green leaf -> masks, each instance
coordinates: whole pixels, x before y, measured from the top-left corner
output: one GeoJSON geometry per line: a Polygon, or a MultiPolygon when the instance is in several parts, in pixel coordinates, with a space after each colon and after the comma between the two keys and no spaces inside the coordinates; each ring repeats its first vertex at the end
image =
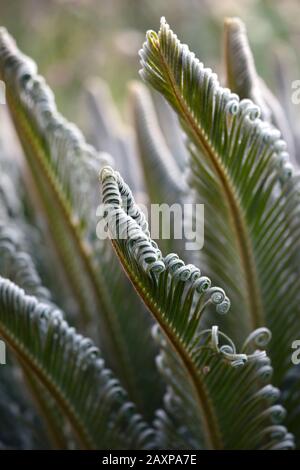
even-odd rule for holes
{"type": "Polygon", "coordinates": [[[138,448],[148,444],[152,434],[127,398],[126,394],[111,372],[106,368],[100,353],[91,340],[76,333],[74,328],[69,327],[59,310],[39,301],[34,297],[26,295],[24,291],[8,280],[0,278],[0,334],[14,351],[19,359],[30,369],[55,400],[63,413],[68,419],[80,446],[84,448],[104,449],[123,448],[138,448]]]}
{"type": "MultiPolygon", "coordinates": [[[[232,341],[215,326],[210,330],[199,328],[200,321],[208,305],[214,305],[218,314],[224,314],[229,310],[230,302],[222,288],[211,286],[210,279],[202,275],[199,269],[192,265],[186,265],[174,253],[163,257],[155,242],[150,238],[147,221],[133,199],[132,193],[119,174],[109,167],[104,167],[101,174],[103,199],[106,209],[106,219],[113,246],[129,277],[163,332],[162,357],[159,361],[161,370],[166,377],[169,386],[179,402],[180,413],[176,410],[173,415],[181,424],[174,428],[177,445],[181,433],[188,434],[186,448],[270,448],[293,447],[293,440],[284,427],[277,426],[284,416],[283,407],[273,404],[280,392],[268,383],[272,371],[265,353],[259,350],[270,336],[268,330],[262,329],[252,334],[245,342],[242,353],[238,354],[232,341]]],[[[158,428],[158,447],[173,446],[168,439],[167,432],[160,418],[156,424],[158,428]]],[[[163,411],[160,416],[165,416],[163,411]]]]}
{"type": "Polygon", "coordinates": [[[20,373],[20,369],[15,365],[10,356],[9,351],[7,351],[6,365],[0,367],[0,412],[1,416],[0,427],[0,449],[29,449],[48,448],[49,446],[42,424],[31,405],[30,398],[26,392],[24,382],[20,373]]]}
{"type": "MultiPolygon", "coordinates": [[[[40,301],[51,306],[50,292],[42,286],[41,280],[29,255],[22,250],[21,246],[25,244],[24,239],[7,217],[4,223],[1,219],[0,226],[0,276],[8,278],[21,287],[26,290],[28,294],[36,296],[40,301]]],[[[58,412],[51,396],[45,388],[36,379],[27,365],[20,360],[19,364],[22,370],[22,374],[33,399],[46,424],[49,436],[50,436],[55,448],[68,448],[68,443],[64,431],[64,421],[58,412]]]]}
{"type": "Polygon", "coordinates": [[[154,363],[155,351],[150,340],[149,321],[139,300],[114,257],[110,244],[107,240],[99,240],[96,235],[98,196],[97,190],[98,172],[105,160],[91,147],[85,141],[79,130],[72,124],[65,120],[57,110],[53,94],[41,76],[37,74],[36,65],[19,51],[12,39],[4,29],[0,30],[0,76],[6,82],[7,101],[16,129],[22,143],[38,193],[38,197],[47,216],[49,230],[53,238],[67,278],[83,318],[77,322],[90,337],[100,342],[106,359],[118,376],[141,411],[151,418],[162,394],[159,379],[154,363]],[[150,390],[149,385],[152,381],[159,384],[154,392],[150,390]],[[144,367],[148,372],[144,374],[144,367]]]}
{"type": "Polygon", "coordinates": [[[113,156],[114,162],[114,166],[120,170],[125,176],[130,185],[137,200],[141,202],[145,202],[146,197],[144,180],[135,149],[132,129],[125,126],[121,120],[120,114],[114,102],[109,88],[106,82],[97,77],[88,80],[85,85],[84,94],[89,124],[88,129],[91,136],[91,141],[97,150],[108,153],[113,156]]]}
{"type": "Polygon", "coordinates": [[[158,122],[164,137],[173,157],[181,171],[185,171],[186,169],[188,158],[188,153],[185,144],[185,135],[181,128],[177,115],[169,104],[161,94],[153,90],[152,95],[151,93],[158,120],[158,122]]]}
{"type": "Polygon", "coordinates": [[[261,115],[262,119],[271,123],[280,130],[288,145],[290,155],[293,157],[294,163],[295,146],[289,123],[287,119],[284,111],[280,103],[256,71],[254,59],[249,44],[245,24],[238,18],[226,18],[224,25],[225,61],[227,85],[232,91],[237,93],[241,99],[248,98],[258,105],[261,111],[261,115]]]}
{"type": "MultiPolygon", "coordinates": [[[[59,309],[52,302],[50,292],[42,284],[40,277],[30,256],[24,252],[25,241],[18,227],[14,226],[7,212],[6,217],[2,216],[0,223],[0,276],[8,278],[16,283],[28,294],[39,302],[39,310],[45,310],[49,316],[52,311],[55,318],[59,309]]],[[[65,416],[69,416],[64,407],[65,415],[61,413],[57,407],[57,397],[51,386],[47,386],[35,370],[31,362],[36,360],[33,353],[30,360],[15,349],[19,363],[25,377],[25,383],[31,393],[34,403],[46,424],[48,432],[55,448],[65,449],[74,447],[74,436],[72,437],[65,422],[65,416]]],[[[26,328],[19,325],[18,321],[27,321],[27,328],[31,329],[31,322],[27,319],[19,320],[22,310],[21,303],[15,307],[16,321],[16,337],[7,342],[13,346],[13,340],[18,340],[18,328],[26,328]]],[[[64,336],[60,337],[54,330],[54,336],[61,347],[68,349],[68,341],[64,342],[64,336]]],[[[44,373],[48,373],[47,365],[51,363],[51,351],[48,351],[44,366],[44,373]]],[[[74,405],[72,396],[67,395],[65,399],[68,403],[64,403],[65,407],[74,405]]],[[[35,334],[33,330],[31,341],[29,337],[28,349],[30,350],[32,340],[35,345],[35,334]]],[[[106,422],[106,426],[110,427],[109,414],[103,417],[106,422]]],[[[65,368],[68,368],[68,353],[64,356],[65,368]]],[[[5,200],[1,201],[1,191],[0,193],[0,202],[5,210],[5,200]]],[[[86,446],[85,437],[81,437],[81,444],[86,446]]],[[[16,192],[14,188],[10,188],[10,197],[16,192]]],[[[6,298],[4,289],[3,301],[5,306],[6,298]]],[[[74,361],[80,363],[80,359],[75,357],[74,361]]],[[[60,387],[54,376],[53,381],[60,387]]],[[[69,328],[69,333],[74,332],[74,329],[69,328]]],[[[72,386],[72,380],[66,384],[72,386]]],[[[96,380],[92,388],[98,385],[96,380]]],[[[112,376],[111,372],[107,370],[107,374],[112,376]]],[[[19,213],[19,224],[22,219],[19,213]]],[[[5,336],[5,325],[2,326],[5,336]]],[[[69,367],[73,367],[70,359],[69,367]]],[[[81,380],[79,376],[73,380],[81,380]]],[[[85,412],[87,412],[88,404],[86,405],[85,412]]],[[[108,385],[104,383],[104,390],[108,385]]],[[[95,393],[100,391],[95,388],[95,393]]],[[[84,395],[80,400],[85,400],[84,395]]],[[[94,439],[99,439],[97,434],[94,439]]],[[[3,330],[0,324],[0,332],[3,330]]],[[[87,390],[87,400],[89,395],[87,390]]],[[[112,402],[112,407],[116,406],[112,402]]],[[[28,313],[30,319],[31,313],[28,313]]]]}
{"type": "Polygon", "coordinates": [[[147,190],[152,204],[160,204],[165,203],[170,204],[182,200],[187,188],[184,184],[181,184],[181,171],[173,157],[169,149],[159,126],[154,106],[149,91],[141,84],[133,81],[130,85],[130,93],[132,113],[141,162],[143,167],[145,179],[147,183],[147,190]]]}
{"type": "Polygon", "coordinates": [[[205,240],[203,255],[208,272],[214,281],[225,287],[232,302],[231,320],[222,326],[238,344],[252,330],[266,325],[272,331],[271,356],[276,367],[274,379],[276,384],[280,383],[290,363],[290,349],[292,342],[300,333],[299,297],[300,293],[299,270],[293,260],[298,260],[300,228],[299,223],[299,178],[290,165],[285,143],[280,137],[280,132],[259,118],[259,108],[247,99],[240,101],[237,95],[220,86],[216,75],[206,68],[185,45],[181,44],[163,18],[159,34],[149,31],[141,53],[142,77],[156,89],[164,95],[179,115],[182,125],[189,138],[191,157],[191,183],[198,193],[198,202],[205,203],[205,240]]]}
{"type": "Polygon", "coordinates": [[[300,431],[299,427],[300,411],[299,403],[300,393],[300,369],[299,365],[294,365],[287,373],[283,384],[282,401],[286,408],[287,414],[286,422],[289,429],[293,434],[295,438],[296,449],[300,449],[300,431]]]}
{"type": "MultiPolygon", "coordinates": [[[[181,204],[180,211],[183,204],[188,203],[190,199],[189,190],[185,181],[182,177],[182,173],[170,150],[160,129],[158,119],[150,93],[143,84],[134,81],[130,85],[130,101],[134,125],[136,132],[136,139],[142,168],[144,172],[144,176],[151,205],[149,208],[151,212],[151,227],[159,236],[161,249],[165,254],[173,250],[181,256],[186,253],[185,246],[185,238],[181,239],[175,239],[174,234],[176,233],[175,220],[170,220],[170,225],[167,230],[162,217],[162,223],[160,223],[160,218],[155,215],[154,208],[161,212],[167,208],[175,213],[179,203],[181,204]]],[[[193,223],[188,218],[186,213],[182,220],[186,228],[188,223],[193,223]]],[[[194,253],[189,253],[191,258],[194,253]]]]}

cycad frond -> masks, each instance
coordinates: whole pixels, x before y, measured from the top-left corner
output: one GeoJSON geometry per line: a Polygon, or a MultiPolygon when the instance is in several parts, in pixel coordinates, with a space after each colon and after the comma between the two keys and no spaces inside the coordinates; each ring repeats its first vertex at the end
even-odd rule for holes
{"type": "Polygon", "coordinates": [[[91,141],[97,150],[108,153],[113,156],[114,162],[114,166],[122,172],[128,180],[136,199],[145,202],[146,195],[142,173],[134,147],[134,142],[132,130],[121,122],[121,118],[111,95],[109,87],[104,81],[99,78],[93,78],[86,83],[85,90],[85,99],[89,121],[89,127],[92,139],[91,141]]]}
{"type": "Polygon", "coordinates": [[[300,368],[299,364],[293,366],[288,372],[283,383],[282,402],[286,408],[287,414],[286,424],[287,424],[289,430],[294,434],[296,447],[298,450],[300,447],[300,430],[299,426],[300,414],[300,405],[299,407],[300,399],[300,368]]]}
{"type": "Polygon", "coordinates": [[[88,448],[131,448],[142,447],[147,444],[149,439],[152,434],[140,416],[136,414],[134,407],[128,400],[126,394],[118,382],[106,367],[98,349],[94,345],[92,341],[76,333],[74,328],[69,327],[59,310],[39,301],[34,297],[26,295],[24,291],[8,280],[0,278],[0,334],[14,351],[21,362],[31,370],[55,400],[63,413],[68,419],[81,447],[88,448]]]}
{"type": "MultiPolygon", "coordinates": [[[[65,390],[65,402],[63,408],[63,416],[58,409],[57,397],[50,384],[46,384],[37,372],[31,362],[25,354],[30,352],[34,358],[34,354],[30,348],[32,337],[28,339],[28,349],[24,354],[20,353],[15,348],[17,358],[25,376],[25,383],[32,395],[33,400],[40,414],[44,419],[47,429],[49,435],[55,448],[64,449],[70,447],[74,447],[74,435],[70,434],[66,425],[65,418],[70,417],[65,407],[70,406],[71,409],[77,409],[75,402],[74,404],[74,396],[78,399],[81,404],[83,414],[79,419],[78,427],[83,425],[83,417],[93,402],[88,389],[84,393],[81,398],[77,396],[75,390],[73,396],[65,390]],[[83,402],[87,399],[86,403],[83,402]]],[[[43,316],[42,311],[46,311],[49,316],[54,315],[53,323],[57,321],[55,318],[59,312],[57,307],[52,303],[50,293],[42,284],[38,273],[30,256],[22,250],[22,245],[25,245],[24,238],[17,228],[12,226],[11,222],[8,217],[0,222],[0,276],[4,283],[5,281],[4,277],[8,278],[20,287],[34,299],[38,302],[38,315],[41,315],[41,323],[43,316]]],[[[78,361],[78,369],[82,368],[82,372],[74,376],[74,381],[73,385],[80,384],[79,380],[84,380],[86,377],[84,369],[84,364],[80,364],[80,358],[73,357],[71,360],[72,352],[64,352],[63,361],[65,364],[65,372],[60,371],[60,365],[54,363],[55,367],[53,374],[47,369],[53,367],[51,360],[52,354],[56,355],[56,349],[55,342],[59,344],[64,343],[64,336],[59,336],[58,329],[49,333],[50,337],[49,340],[50,344],[48,352],[45,352],[44,363],[41,361],[44,367],[43,374],[48,374],[55,384],[53,387],[63,388],[59,381],[64,379],[59,374],[67,374],[68,367],[72,367],[72,360],[78,361]],[[51,341],[55,341],[54,342],[52,351],[51,341]],[[53,333],[53,339],[50,338],[53,333]]],[[[22,322],[28,322],[27,328],[31,329],[31,324],[27,318],[22,318],[21,312],[26,302],[21,301],[15,305],[11,315],[14,314],[16,319],[11,318],[10,321],[15,323],[16,330],[8,331],[13,337],[8,342],[13,348],[14,341],[22,341],[18,336],[18,328],[24,329],[24,334],[27,334],[25,328],[22,322]]],[[[114,388],[109,386],[109,377],[111,374],[111,384],[116,386],[116,382],[111,372],[107,369],[102,372],[107,375],[107,384],[104,380],[102,387],[105,394],[114,393],[114,388]]],[[[108,407],[106,416],[99,408],[99,415],[103,420],[103,428],[111,426],[109,420],[111,412],[108,407]]],[[[3,318],[0,318],[0,329],[1,335],[5,336],[6,328],[5,324],[1,324],[3,318]]],[[[94,444],[89,443],[97,449],[96,439],[102,439],[96,433],[96,428],[95,426],[94,444]]],[[[74,329],[60,329],[65,332],[67,337],[74,333],[74,329]]],[[[102,393],[100,386],[95,384],[95,388],[94,393],[102,393]]],[[[124,445],[126,447],[129,441],[125,440],[123,445],[119,440],[116,447],[124,445]]],[[[84,442],[84,436],[80,437],[81,445],[88,446],[87,442],[84,442]]],[[[70,344],[67,340],[65,346],[57,346],[64,348],[68,351],[70,344]]],[[[124,406],[131,409],[133,405],[124,402],[124,406]]],[[[87,428],[93,420],[92,411],[88,423],[87,428]]],[[[0,288],[1,296],[3,296],[5,302],[5,291],[0,288]]],[[[112,399],[111,406],[113,410],[116,406],[112,399]]],[[[4,209],[5,203],[0,198],[1,205],[4,209]]],[[[2,315],[5,313],[4,308],[8,308],[6,304],[4,304],[2,315]]],[[[30,318],[32,311],[30,310],[26,316],[30,318]]],[[[42,337],[45,333],[44,331],[38,332],[42,337]]],[[[121,392],[125,397],[125,393],[120,387],[121,392]]],[[[35,337],[34,328],[31,334],[35,337]]],[[[74,334],[74,341],[76,344],[76,335],[74,334]]],[[[80,347],[78,348],[78,353],[80,357],[80,347]]],[[[69,383],[72,390],[72,380],[69,383]]],[[[133,419],[139,419],[136,414],[133,419]]],[[[76,420],[78,418],[74,417],[70,419],[76,420]]],[[[101,365],[104,360],[101,357],[101,365]]],[[[92,433],[92,427],[88,432],[92,433]]],[[[67,328],[65,321],[63,325],[67,328]]],[[[74,350],[72,355],[76,356],[74,350]]],[[[77,335],[78,341],[81,338],[77,335]]],[[[9,309],[7,314],[10,315],[9,309]]],[[[139,444],[133,443],[134,446],[139,444]]]]}
{"type": "MultiPolygon", "coordinates": [[[[228,337],[219,332],[216,326],[209,330],[199,329],[200,320],[209,304],[214,305],[218,314],[225,314],[231,305],[224,291],[217,287],[212,287],[210,279],[202,275],[199,269],[192,265],[186,265],[174,253],[163,257],[156,244],[150,237],[145,217],[135,203],[131,192],[118,173],[107,167],[102,170],[101,176],[103,191],[103,201],[106,206],[106,218],[113,245],[129,277],[158,323],[167,340],[162,341],[161,368],[173,393],[179,401],[180,413],[176,412],[172,415],[181,417],[182,428],[177,430],[180,435],[182,431],[192,436],[187,446],[214,448],[276,448],[293,446],[292,439],[283,427],[273,427],[274,423],[278,424],[284,416],[284,411],[280,405],[273,405],[273,401],[278,397],[278,390],[269,385],[265,388],[272,371],[265,353],[257,350],[269,334],[267,330],[260,330],[249,337],[244,346],[243,354],[237,354],[234,345],[228,337]]],[[[157,426],[162,431],[159,446],[170,445],[161,423],[157,426]]]]}
{"type": "MultiPolygon", "coordinates": [[[[14,228],[7,217],[4,223],[0,221],[0,277],[9,279],[26,291],[27,294],[34,296],[41,302],[54,307],[51,301],[51,297],[48,289],[44,288],[30,256],[21,249],[24,244],[24,239],[15,226],[14,228]]],[[[57,408],[52,396],[43,385],[38,382],[27,363],[20,360],[19,366],[21,367],[26,385],[28,386],[34,402],[37,406],[40,413],[43,417],[50,437],[53,443],[55,448],[68,448],[68,440],[64,430],[64,422],[61,415],[57,412],[57,408]]],[[[0,203],[3,202],[0,197],[0,203]]]]}
{"type": "Polygon", "coordinates": [[[96,302],[90,302],[96,296],[87,279],[85,264],[88,257],[88,251],[82,240],[82,227],[89,232],[91,221],[91,202],[94,196],[86,190],[92,186],[94,169],[100,168],[103,162],[99,159],[95,151],[88,146],[77,128],[66,121],[57,111],[52,93],[45,83],[41,76],[37,75],[36,65],[29,59],[19,52],[12,39],[6,31],[2,29],[0,39],[1,60],[0,69],[0,74],[6,85],[8,105],[25,152],[41,198],[47,210],[48,216],[51,222],[49,226],[56,238],[60,240],[61,249],[65,254],[65,262],[73,284],[77,287],[76,291],[83,310],[89,319],[93,318],[96,302]],[[88,197],[82,198],[83,192],[87,192],[88,197]],[[72,254],[67,257],[67,251],[72,254]],[[85,179],[81,179],[84,173],[85,179]]]}
{"type": "Polygon", "coordinates": [[[274,124],[281,132],[285,140],[288,144],[290,154],[294,159],[295,147],[293,138],[288,121],[280,103],[258,74],[255,67],[254,58],[251,51],[247,36],[246,28],[243,22],[238,18],[226,18],[224,26],[225,62],[227,85],[232,91],[238,94],[241,99],[249,98],[261,109],[261,118],[264,120],[274,124]]]}
{"type": "Polygon", "coordinates": [[[203,251],[210,276],[219,284],[225,286],[232,303],[231,322],[225,328],[236,341],[254,329],[267,325],[272,332],[271,354],[276,366],[276,384],[280,382],[290,362],[290,348],[293,340],[299,336],[300,330],[299,300],[300,290],[298,270],[293,260],[298,259],[300,229],[299,220],[299,178],[290,165],[285,143],[280,137],[280,132],[259,118],[259,108],[247,99],[240,101],[237,95],[219,85],[216,75],[202,65],[186,45],[182,45],[163,18],[159,33],[149,32],[141,53],[142,77],[165,96],[176,111],[190,140],[191,162],[191,182],[198,194],[198,200],[206,205],[205,243],[203,251]]]}
{"type": "Polygon", "coordinates": [[[6,82],[7,100],[14,123],[24,149],[48,222],[48,226],[73,293],[80,307],[86,332],[96,340],[100,339],[104,354],[106,359],[141,410],[147,412],[149,419],[160,400],[161,390],[154,363],[155,352],[150,337],[150,327],[148,318],[143,310],[143,304],[135,294],[113,254],[108,240],[99,240],[96,235],[98,198],[96,193],[98,172],[105,160],[91,147],[87,144],[79,130],[63,118],[57,109],[53,95],[43,78],[37,74],[36,65],[19,51],[9,34],[3,28],[0,32],[0,76],[6,82]],[[149,384],[152,380],[159,385],[154,393],[149,388],[149,384]],[[146,376],[143,371],[144,366],[148,372],[146,376]],[[142,351],[137,356],[136,349],[142,351]],[[131,322],[127,321],[130,314],[131,322]]]}
{"type": "Polygon", "coordinates": [[[164,203],[170,204],[180,201],[187,190],[187,187],[181,183],[181,171],[173,157],[168,147],[164,137],[160,129],[155,110],[149,91],[141,84],[137,82],[133,82],[130,86],[130,94],[132,111],[134,124],[141,162],[144,170],[145,179],[147,183],[147,188],[151,203],[155,203],[159,204],[164,203]]]}
{"type": "MultiPolygon", "coordinates": [[[[144,172],[147,188],[152,209],[156,207],[162,210],[167,206],[176,210],[176,204],[180,204],[183,209],[194,201],[193,194],[187,184],[183,169],[174,158],[170,148],[162,132],[151,94],[143,84],[133,81],[130,85],[130,99],[136,136],[141,162],[144,172]]],[[[171,220],[169,230],[170,236],[163,237],[164,219],[160,228],[159,221],[155,217],[151,218],[151,229],[159,234],[160,245],[162,252],[167,253],[174,251],[182,257],[195,264],[199,261],[199,256],[195,249],[186,251],[186,235],[192,227],[192,215],[186,211],[183,218],[184,233],[181,239],[173,238],[176,231],[175,223],[171,220]]],[[[183,133],[178,123],[174,122],[172,128],[177,134],[177,140],[183,145],[183,133]]],[[[170,118],[174,112],[167,103],[165,103],[170,109],[165,110],[165,118],[170,118]]],[[[181,164],[186,166],[185,154],[180,153],[181,164]]],[[[177,152],[181,152],[180,146],[177,152]]]]}
{"type": "Polygon", "coordinates": [[[0,450],[9,449],[28,449],[49,448],[49,443],[41,422],[32,407],[27,393],[24,387],[24,383],[19,369],[11,359],[8,351],[6,367],[0,367],[0,411],[1,415],[0,430],[0,450]]]}
{"type": "Polygon", "coordinates": [[[181,171],[185,171],[188,158],[188,152],[185,145],[185,136],[178,120],[178,117],[170,105],[160,93],[153,91],[152,96],[155,109],[157,114],[158,122],[172,155],[181,171]]]}

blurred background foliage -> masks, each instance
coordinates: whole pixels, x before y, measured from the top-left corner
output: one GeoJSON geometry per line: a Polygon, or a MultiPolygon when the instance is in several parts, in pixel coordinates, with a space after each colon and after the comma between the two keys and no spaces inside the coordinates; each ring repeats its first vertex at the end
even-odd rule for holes
{"type": "Polygon", "coordinates": [[[221,43],[224,16],[240,16],[246,23],[251,45],[255,56],[258,71],[276,93],[276,62],[279,56],[293,64],[288,68],[296,70],[290,80],[300,79],[297,73],[300,63],[299,49],[300,29],[298,25],[300,14],[300,4],[299,0],[112,0],[0,0],[1,22],[16,39],[22,50],[37,62],[41,74],[45,76],[49,84],[55,93],[59,109],[69,118],[85,129],[85,119],[81,104],[83,84],[91,76],[99,76],[108,82],[116,101],[121,105],[126,95],[126,85],[129,79],[137,78],[139,66],[138,53],[143,41],[146,29],[157,29],[160,17],[164,15],[172,27],[206,65],[220,72],[217,66],[222,56],[221,43]]]}

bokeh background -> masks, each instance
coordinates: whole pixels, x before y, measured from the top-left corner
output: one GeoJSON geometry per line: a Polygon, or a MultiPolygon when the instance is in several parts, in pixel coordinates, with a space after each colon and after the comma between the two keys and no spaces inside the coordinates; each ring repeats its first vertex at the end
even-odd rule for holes
{"type": "MultiPolygon", "coordinates": [[[[223,22],[225,16],[239,15],[247,25],[252,48],[255,54],[258,71],[276,94],[278,74],[276,71],[278,56],[284,59],[289,69],[288,80],[300,79],[300,30],[299,26],[300,8],[300,0],[133,0],[0,0],[0,21],[16,39],[20,48],[37,62],[40,71],[46,78],[55,93],[59,109],[69,118],[85,129],[85,120],[82,108],[82,91],[87,80],[92,76],[100,76],[108,82],[117,103],[122,105],[125,99],[128,80],[137,79],[139,66],[138,51],[143,41],[146,29],[158,29],[160,16],[164,16],[183,42],[189,43],[190,47],[206,65],[220,71],[222,60],[222,49],[221,45],[223,22]]],[[[124,115],[127,108],[122,106],[124,115]]]]}

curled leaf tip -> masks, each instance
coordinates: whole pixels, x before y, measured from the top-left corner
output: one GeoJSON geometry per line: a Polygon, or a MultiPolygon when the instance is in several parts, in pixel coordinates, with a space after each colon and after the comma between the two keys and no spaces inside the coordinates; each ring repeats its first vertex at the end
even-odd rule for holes
{"type": "Polygon", "coordinates": [[[159,39],[157,33],[155,31],[151,30],[150,30],[148,31],[147,32],[147,38],[148,40],[153,46],[157,48],[159,43],[159,39]]]}
{"type": "Polygon", "coordinates": [[[224,21],[224,24],[225,28],[229,28],[236,31],[240,29],[240,30],[245,29],[245,25],[243,21],[238,17],[226,17],[224,21]]]}
{"type": "Polygon", "coordinates": [[[108,166],[104,166],[100,171],[100,173],[99,177],[102,182],[106,179],[111,176],[114,176],[114,171],[111,166],[106,165],[108,166]]]}

